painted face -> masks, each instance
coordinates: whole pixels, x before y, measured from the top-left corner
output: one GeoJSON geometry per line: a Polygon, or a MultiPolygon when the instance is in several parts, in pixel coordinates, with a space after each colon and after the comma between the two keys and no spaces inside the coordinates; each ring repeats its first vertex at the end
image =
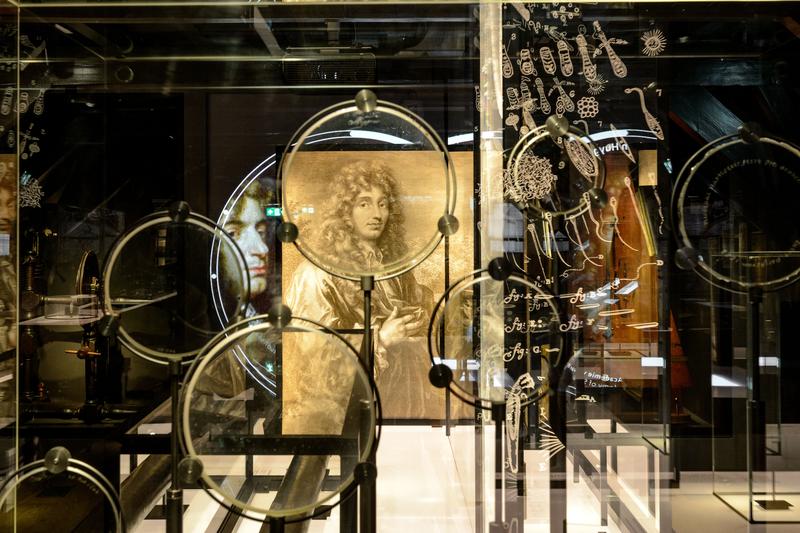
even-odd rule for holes
{"type": "Polygon", "coordinates": [[[0,187],[0,232],[10,232],[12,227],[12,223],[16,216],[15,198],[11,191],[5,187],[0,187]]]}
{"type": "Polygon", "coordinates": [[[374,244],[381,235],[388,219],[389,211],[389,203],[384,190],[374,185],[371,189],[362,191],[356,197],[352,209],[352,218],[355,235],[365,241],[374,244]]]}
{"type": "Polygon", "coordinates": [[[266,243],[267,235],[267,223],[260,203],[251,197],[244,196],[242,200],[243,204],[240,213],[225,223],[225,229],[234,239],[245,257],[250,277],[251,296],[256,296],[264,292],[267,287],[267,256],[269,249],[266,243]]]}

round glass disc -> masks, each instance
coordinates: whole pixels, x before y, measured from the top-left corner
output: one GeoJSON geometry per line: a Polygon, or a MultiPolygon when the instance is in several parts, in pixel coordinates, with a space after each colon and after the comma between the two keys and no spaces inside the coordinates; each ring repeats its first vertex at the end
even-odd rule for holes
{"type": "Polygon", "coordinates": [[[176,222],[166,213],[157,213],[144,219],[119,239],[110,252],[104,270],[104,306],[106,314],[119,318],[119,341],[138,356],[160,363],[190,359],[211,339],[243,313],[248,301],[249,287],[248,271],[242,253],[228,234],[203,217],[191,213],[184,221],[176,222]]]}
{"type": "Polygon", "coordinates": [[[506,197],[523,209],[529,208],[544,214],[561,215],[572,217],[580,215],[591,207],[586,194],[592,189],[602,189],[605,181],[605,167],[602,159],[596,157],[594,144],[576,128],[570,127],[563,135],[552,137],[547,125],[543,125],[532,130],[522,137],[509,154],[504,175],[504,190],[506,197]]]}
{"type": "Polygon", "coordinates": [[[548,391],[547,375],[549,366],[557,364],[561,350],[561,339],[557,306],[554,297],[526,279],[513,275],[502,281],[495,280],[485,271],[480,271],[453,285],[436,305],[429,330],[429,350],[432,364],[445,364],[452,370],[453,376],[450,386],[452,392],[469,403],[484,407],[488,404],[506,402],[512,394],[519,399],[522,406],[535,402],[548,391]]]}
{"type": "Polygon", "coordinates": [[[55,531],[78,531],[90,533],[121,533],[125,531],[117,495],[108,480],[98,471],[86,463],[69,458],[54,474],[48,467],[45,460],[35,461],[10,474],[0,487],[0,530],[33,533],[51,533],[55,531]]]}
{"type": "Polygon", "coordinates": [[[673,213],[679,223],[679,238],[684,248],[693,250],[693,267],[703,278],[731,291],[742,292],[757,287],[767,290],[775,290],[794,282],[800,277],[800,226],[797,222],[797,200],[800,196],[800,149],[782,140],[765,137],[756,142],[747,142],[737,134],[714,141],[696,153],[682,169],[673,194],[673,213]]]}
{"type": "Polygon", "coordinates": [[[373,110],[363,110],[353,101],[341,103],[324,110],[313,117],[296,133],[281,163],[283,218],[297,227],[296,246],[310,261],[331,274],[350,279],[373,276],[377,279],[390,278],[411,269],[431,253],[442,238],[438,220],[453,213],[456,193],[454,169],[444,143],[427,123],[406,109],[377,99],[373,110]]]}
{"type": "Polygon", "coordinates": [[[181,439],[187,455],[204,465],[199,483],[214,499],[248,518],[263,520],[267,517],[303,517],[352,486],[356,466],[367,459],[373,449],[377,416],[377,394],[373,383],[354,349],[341,337],[309,321],[293,317],[287,326],[278,328],[265,321],[267,315],[259,315],[236,325],[227,330],[194,361],[186,378],[181,400],[181,439]],[[252,458],[252,469],[245,469],[246,457],[252,458]],[[246,484],[254,488],[246,494],[239,489],[246,484]]]}

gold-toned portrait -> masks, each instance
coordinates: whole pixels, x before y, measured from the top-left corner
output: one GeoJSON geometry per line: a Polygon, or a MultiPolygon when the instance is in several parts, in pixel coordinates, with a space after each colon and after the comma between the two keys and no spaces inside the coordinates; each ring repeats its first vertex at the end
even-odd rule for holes
{"type": "MultiPolygon", "coordinates": [[[[376,282],[372,295],[372,325],[374,333],[375,373],[383,404],[383,417],[397,419],[444,419],[444,400],[442,391],[433,388],[428,381],[427,328],[434,303],[444,290],[446,268],[453,279],[463,275],[472,267],[472,238],[465,231],[450,237],[450,255],[445,257],[443,242],[423,262],[420,253],[428,242],[438,238],[437,223],[447,204],[447,192],[440,159],[427,152],[323,152],[302,154],[293,161],[292,171],[305,178],[291,180],[291,187],[303,187],[285,196],[295,200],[284,208],[293,210],[301,237],[299,243],[314,261],[307,260],[294,246],[284,246],[282,257],[283,299],[295,315],[317,321],[336,330],[357,330],[364,326],[363,293],[359,282],[342,278],[326,271],[367,269],[380,275],[384,266],[406,261],[412,268],[403,274],[376,282]]],[[[472,154],[456,154],[453,158],[460,187],[467,192],[457,201],[456,214],[463,227],[470,228],[473,220],[469,205],[472,187],[472,154]]],[[[284,392],[287,401],[300,385],[292,384],[292,376],[303,375],[314,355],[300,348],[283,352],[284,392]]],[[[359,348],[361,335],[348,337],[359,348]]]]}

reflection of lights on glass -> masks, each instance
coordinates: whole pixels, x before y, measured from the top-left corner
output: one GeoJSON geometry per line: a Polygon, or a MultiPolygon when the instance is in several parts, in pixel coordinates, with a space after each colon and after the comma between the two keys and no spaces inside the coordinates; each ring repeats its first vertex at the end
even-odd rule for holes
{"type": "Polygon", "coordinates": [[[658,327],[659,323],[657,322],[644,322],[646,323],[641,323],[627,324],[628,327],[632,327],[636,329],[648,329],[656,327],[658,327]]]}
{"type": "Polygon", "coordinates": [[[657,140],[657,137],[649,130],[631,128],[631,129],[608,130],[590,134],[587,138],[585,135],[582,139],[585,141],[589,139],[596,142],[596,141],[620,137],[626,137],[641,138],[657,140]]]}
{"type": "Polygon", "coordinates": [[[395,144],[407,145],[408,144],[413,144],[411,141],[389,134],[365,130],[350,130],[350,137],[356,138],[373,140],[395,144]]]}
{"type": "Polygon", "coordinates": [[[497,387],[497,388],[504,387],[504,375],[501,375],[497,373],[492,376],[491,380],[492,386],[497,387]]]}
{"type": "Polygon", "coordinates": [[[612,316],[625,315],[634,313],[635,309],[618,309],[620,310],[615,310],[601,311],[597,314],[600,316],[612,316]]]}
{"type": "Polygon", "coordinates": [[[461,134],[448,137],[447,142],[448,145],[453,145],[472,142],[474,138],[474,133],[466,133],[465,134],[461,134]]]}
{"type": "MultiPolygon", "coordinates": [[[[455,371],[458,367],[458,360],[454,359],[443,359],[439,357],[434,356],[433,360],[435,364],[443,364],[455,371]]],[[[475,371],[479,370],[480,366],[479,360],[471,359],[466,360],[467,371],[475,371]]]]}
{"type": "Polygon", "coordinates": [[[713,387],[743,387],[744,385],[736,382],[724,376],[716,374],[712,374],[711,379],[711,383],[713,387]]]}
{"type": "Polygon", "coordinates": [[[759,366],[764,367],[780,367],[780,361],[778,357],[770,356],[765,357],[761,356],[759,359],[759,366]]]}
{"type": "Polygon", "coordinates": [[[626,295],[631,293],[639,287],[638,281],[632,281],[620,289],[616,291],[616,294],[621,295],[626,295]]]}

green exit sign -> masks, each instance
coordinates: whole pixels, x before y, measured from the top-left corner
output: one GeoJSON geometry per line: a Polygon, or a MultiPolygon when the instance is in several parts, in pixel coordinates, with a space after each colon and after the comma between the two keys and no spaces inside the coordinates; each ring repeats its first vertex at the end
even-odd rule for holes
{"type": "Polygon", "coordinates": [[[280,207],[267,207],[266,210],[266,216],[269,217],[281,217],[282,212],[280,207]]]}

